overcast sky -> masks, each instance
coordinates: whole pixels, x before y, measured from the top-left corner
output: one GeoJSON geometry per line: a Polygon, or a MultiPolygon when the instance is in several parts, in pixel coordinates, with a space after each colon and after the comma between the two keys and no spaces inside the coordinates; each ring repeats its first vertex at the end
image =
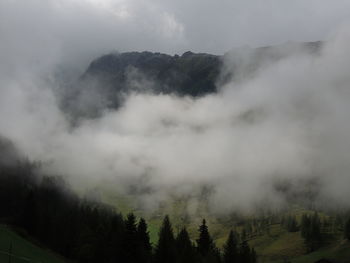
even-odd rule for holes
{"type": "Polygon", "coordinates": [[[113,50],[124,51],[136,50],[141,51],[146,50],[180,54],[188,50],[218,54],[222,54],[232,48],[245,45],[256,46],[275,44],[291,41],[310,41],[327,39],[331,35],[340,27],[347,22],[350,16],[350,1],[344,0],[213,0],[25,0],[0,0],[0,37],[2,44],[2,48],[10,47],[11,51],[18,47],[18,53],[33,52],[42,52],[43,47],[49,50],[51,58],[53,54],[63,60],[67,58],[72,60],[83,59],[88,60],[103,53],[109,52],[113,50]]]}
{"type": "Polygon", "coordinates": [[[161,6],[161,9],[170,14],[183,30],[184,39],[189,48],[195,50],[216,53],[222,53],[233,47],[244,45],[258,46],[279,43],[289,41],[304,41],[326,39],[331,32],[350,17],[350,2],[341,0],[330,1],[326,0],[295,0],[291,1],[285,0],[221,0],[217,1],[211,0],[189,0],[169,1],[158,0],[153,4],[161,6]]]}

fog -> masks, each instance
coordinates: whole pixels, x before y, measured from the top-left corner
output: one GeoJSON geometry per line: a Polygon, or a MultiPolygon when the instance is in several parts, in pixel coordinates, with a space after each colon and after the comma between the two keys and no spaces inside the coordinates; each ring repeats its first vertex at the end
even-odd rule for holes
{"type": "MultiPolygon", "coordinates": [[[[250,209],[263,201],[276,208],[287,204],[286,195],[276,188],[276,184],[287,182],[293,192],[301,192],[306,188],[318,186],[316,203],[328,206],[349,207],[350,136],[349,107],[350,29],[345,25],[326,34],[329,38],[319,55],[309,55],[301,52],[272,63],[265,64],[247,79],[234,79],[220,88],[220,92],[197,99],[182,97],[136,93],[131,94],[119,110],[108,110],[99,119],[86,119],[74,128],[60,108],[57,95],[63,82],[79,77],[92,58],[112,50],[139,50],[146,49],[173,53],[189,47],[197,51],[215,51],[186,36],[193,23],[177,23],[177,11],[183,4],[160,4],[155,0],[149,5],[144,1],[127,3],[123,1],[31,1],[1,1],[0,6],[0,134],[9,139],[31,160],[41,160],[46,173],[65,175],[74,185],[115,184],[116,191],[127,192],[132,185],[144,207],[154,208],[171,196],[191,196],[199,194],[200,186],[209,185],[212,189],[209,202],[212,210],[217,212],[250,209]],[[142,11],[148,20],[140,26],[140,16],[136,13],[142,11]],[[174,10],[174,14],[158,12],[166,7],[174,10]],[[118,12],[110,8],[118,4],[118,12]]],[[[244,36],[242,41],[251,41],[253,46],[266,42],[262,39],[256,41],[244,36]]],[[[225,62],[225,70],[232,70],[233,61],[228,58],[225,62]]],[[[225,46],[234,43],[228,38],[216,40],[225,46]]],[[[305,31],[295,39],[303,39],[309,32],[305,31]]],[[[325,1],[311,5],[324,7],[325,1]]],[[[313,36],[324,36],[316,29],[313,36]]],[[[271,43],[281,41],[271,36],[271,43]]],[[[335,6],[347,5],[340,1],[335,6]]],[[[241,59],[251,59],[248,54],[241,59]]]]}

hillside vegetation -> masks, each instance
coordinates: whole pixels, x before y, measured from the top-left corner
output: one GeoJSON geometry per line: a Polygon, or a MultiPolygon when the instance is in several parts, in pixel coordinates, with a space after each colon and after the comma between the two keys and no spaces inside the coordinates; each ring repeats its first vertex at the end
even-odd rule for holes
{"type": "Polygon", "coordinates": [[[72,119],[81,118],[92,118],[97,117],[107,109],[116,109],[123,105],[125,99],[129,93],[154,94],[170,94],[175,96],[196,98],[218,92],[221,87],[233,80],[238,81],[249,79],[261,68],[266,67],[270,64],[290,56],[304,54],[316,55],[322,46],[322,42],[307,42],[305,43],[288,43],[283,45],[254,48],[234,49],[221,56],[203,53],[186,52],[180,56],[149,52],[132,52],[107,54],[92,61],[82,76],[76,81],[61,91],[62,95],[61,104],[68,117],[72,119]]]}
{"type": "Polygon", "coordinates": [[[0,262],[23,263],[66,263],[67,261],[60,256],[48,250],[41,247],[26,239],[19,235],[15,232],[9,227],[5,225],[0,225],[0,262]],[[9,253],[11,249],[12,251],[11,261],[9,261],[10,258],[9,253]]]}
{"type": "Polygon", "coordinates": [[[169,214],[174,226],[175,231],[179,232],[183,226],[187,226],[191,239],[195,241],[198,235],[198,226],[202,218],[206,218],[208,222],[209,230],[218,246],[222,248],[227,239],[230,230],[233,229],[239,234],[246,232],[249,245],[255,248],[260,262],[266,263],[271,262],[279,263],[285,262],[298,263],[315,262],[322,259],[327,259],[345,263],[350,262],[350,243],[345,240],[343,232],[344,223],[342,217],[333,214],[329,215],[325,213],[317,213],[323,226],[322,230],[324,241],[321,246],[314,251],[309,251],[305,242],[301,234],[300,226],[303,215],[314,216],[314,211],[295,206],[283,212],[259,217],[244,216],[217,216],[209,213],[204,203],[195,214],[190,216],[186,219],[186,205],[184,201],[178,200],[174,200],[160,207],[152,212],[142,210],[132,196],[124,195],[119,195],[115,192],[109,192],[105,186],[102,196],[103,201],[111,204],[118,208],[122,212],[132,211],[139,216],[145,216],[148,221],[151,240],[153,244],[157,244],[159,228],[161,224],[162,215],[169,214]],[[285,222],[290,217],[296,218],[298,229],[289,233],[285,222]]]}

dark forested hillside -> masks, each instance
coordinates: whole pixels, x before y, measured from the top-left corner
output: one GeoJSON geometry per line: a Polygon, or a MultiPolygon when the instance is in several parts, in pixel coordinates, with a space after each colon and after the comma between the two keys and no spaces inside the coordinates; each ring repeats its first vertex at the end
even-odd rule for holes
{"type": "Polygon", "coordinates": [[[130,213],[125,218],[114,208],[105,204],[80,198],[61,177],[45,175],[39,172],[38,165],[27,161],[19,155],[9,140],[0,139],[0,152],[5,162],[0,162],[0,223],[22,229],[21,234],[30,240],[34,238],[47,247],[76,262],[93,263],[107,262],[140,263],[229,263],[282,262],[278,260],[293,258],[293,262],[314,262],[324,256],[334,256],[341,259],[346,259],[348,255],[348,243],[342,238],[350,239],[350,221],[348,216],[327,216],[321,214],[306,212],[297,218],[293,215],[273,214],[259,221],[253,218],[238,222],[234,220],[229,223],[230,227],[219,247],[204,219],[194,232],[195,238],[191,239],[184,224],[180,230],[174,231],[170,218],[165,216],[160,226],[158,238],[155,243],[151,243],[147,221],[130,213]],[[294,261],[294,256],[299,256],[302,261],[294,261]]]}
{"type": "Polygon", "coordinates": [[[207,54],[196,54],[188,51],[181,56],[176,55],[174,56],[158,53],[144,52],[130,52],[118,54],[120,53],[106,55],[97,59],[92,62],[83,76],[73,86],[68,93],[65,106],[72,110],[76,114],[86,116],[95,116],[102,108],[118,108],[122,102],[124,96],[131,92],[173,94],[181,96],[187,95],[195,97],[210,93],[217,92],[216,84],[223,62],[221,57],[207,54]]]}
{"type": "Polygon", "coordinates": [[[112,53],[98,58],[91,62],[86,71],[79,79],[65,90],[63,98],[63,108],[74,117],[95,117],[105,109],[112,108],[118,108],[122,103],[124,98],[131,92],[161,94],[173,94],[179,96],[186,96],[197,97],[217,92],[219,87],[232,80],[240,80],[248,78],[261,67],[265,67],[272,63],[292,55],[303,54],[316,54],[320,49],[322,42],[310,42],[308,43],[289,43],[282,45],[269,47],[251,48],[247,47],[231,50],[222,56],[200,53],[186,52],[180,56],[176,55],[172,56],[166,54],[147,52],[112,53]]]}
{"type": "Polygon", "coordinates": [[[138,73],[140,78],[144,78],[152,82],[156,85],[151,89],[158,93],[175,93],[181,95],[186,95],[197,96],[216,91],[215,82],[219,74],[222,64],[221,57],[208,54],[196,54],[188,51],[181,56],[176,55],[172,56],[164,54],[147,52],[131,52],[127,53],[105,55],[92,62],[83,77],[84,80],[91,78],[99,78],[107,84],[112,86],[116,90],[124,90],[128,88],[135,89],[141,89],[132,83],[130,77],[137,77],[138,73]]]}
{"type": "MultiPolygon", "coordinates": [[[[61,177],[45,175],[39,172],[38,165],[30,162],[21,157],[10,142],[4,139],[0,139],[0,153],[3,159],[8,158],[9,161],[0,163],[0,223],[10,225],[25,230],[24,236],[34,238],[47,247],[76,262],[93,263],[109,262],[114,263],[120,262],[127,263],[174,263],[189,262],[212,263],[221,263],[221,255],[210,235],[204,219],[199,229],[197,244],[192,243],[185,229],[177,235],[173,231],[169,217],[165,216],[159,235],[158,244],[151,245],[147,223],[143,218],[137,218],[131,213],[125,218],[112,207],[98,202],[85,200],[76,195],[61,177]]],[[[255,263],[256,259],[253,251],[247,244],[245,250],[240,251],[241,259],[234,262],[247,263],[255,263]]],[[[238,244],[231,248],[236,252],[238,244]]],[[[9,254],[9,262],[11,262],[11,248],[9,254]]]]}

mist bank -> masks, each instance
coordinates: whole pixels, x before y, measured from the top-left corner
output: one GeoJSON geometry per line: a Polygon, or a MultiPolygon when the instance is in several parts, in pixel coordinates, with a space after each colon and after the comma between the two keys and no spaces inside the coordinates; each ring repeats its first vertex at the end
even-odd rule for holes
{"type": "Polygon", "coordinates": [[[217,92],[223,86],[233,81],[236,83],[251,78],[261,68],[291,56],[300,55],[316,55],[321,50],[322,41],[301,43],[290,42],[276,46],[269,46],[257,48],[245,47],[232,49],[221,56],[203,53],[195,53],[188,51],[180,55],[172,55],[148,52],[127,52],[123,53],[115,52],[102,56],[92,61],[85,72],[75,81],[62,88],[60,93],[61,108],[73,122],[77,121],[81,118],[93,118],[100,117],[103,112],[109,109],[119,109],[131,93],[138,93],[158,95],[173,95],[181,97],[187,96],[197,98],[217,92]]]}
{"type": "MultiPolygon", "coordinates": [[[[127,194],[132,188],[142,207],[153,209],[171,196],[185,196],[193,201],[193,208],[204,186],[209,187],[208,204],[213,212],[248,211],[263,203],[275,208],[281,207],[299,198],[312,198],[315,206],[349,208],[349,186],[350,145],[348,113],[350,96],[348,87],[349,77],[350,50],[348,46],[350,35],[347,28],[340,31],[317,52],[305,52],[303,48],[293,45],[293,52],[288,51],[288,45],[282,49],[270,49],[267,58],[257,64],[255,53],[244,49],[234,51],[224,58],[222,72],[233,76],[223,83],[217,82],[217,92],[197,97],[148,92],[154,86],[160,86],[155,80],[137,78],[138,85],[150,88],[126,93],[122,105],[116,109],[112,107],[104,108],[98,118],[87,118],[72,126],[61,106],[62,75],[56,73],[66,64],[58,46],[45,50],[33,46],[25,52],[17,53],[26,45],[12,37],[0,50],[1,59],[0,66],[0,134],[12,141],[21,152],[31,160],[40,160],[45,173],[65,175],[76,187],[86,184],[90,186],[102,182],[114,183],[116,191],[127,194]]],[[[96,94],[88,99],[94,102],[96,94]]]]}

